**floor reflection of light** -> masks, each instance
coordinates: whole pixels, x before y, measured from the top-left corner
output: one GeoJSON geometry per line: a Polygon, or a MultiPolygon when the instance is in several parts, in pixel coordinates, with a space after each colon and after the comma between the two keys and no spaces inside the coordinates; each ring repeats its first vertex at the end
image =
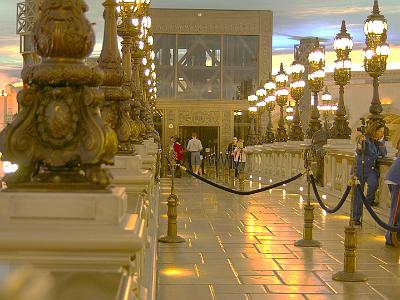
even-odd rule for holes
{"type": "Polygon", "coordinates": [[[199,269],[197,265],[198,264],[194,264],[194,266],[197,278],[198,277],[200,277],[200,274],[199,269]]]}
{"type": "Polygon", "coordinates": [[[199,256],[200,254],[202,264],[206,264],[205,263],[204,257],[202,253],[199,253],[199,256]]]}
{"type": "Polygon", "coordinates": [[[333,215],[332,218],[337,219],[344,220],[348,220],[350,219],[349,216],[341,215],[333,215]]]}
{"type": "Polygon", "coordinates": [[[255,224],[254,219],[250,219],[250,218],[246,220],[247,228],[248,228],[248,232],[254,233],[255,228],[255,224]]]}
{"type": "Polygon", "coordinates": [[[322,215],[321,213],[322,217],[322,222],[325,223],[327,214],[328,213],[324,210],[322,210],[322,215]]]}
{"type": "Polygon", "coordinates": [[[163,218],[167,218],[168,217],[167,214],[161,214],[160,217],[163,218]]]}
{"type": "Polygon", "coordinates": [[[304,203],[304,200],[302,195],[299,195],[299,207],[302,208],[304,203]]]}
{"type": "Polygon", "coordinates": [[[286,199],[286,190],[284,190],[286,189],[282,190],[282,193],[283,199],[286,199]]]}
{"type": "Polygon", "coordinates": [[[232,263],[230,259],[228,258],[227,260],[230,267],[235,277],[239,284],[243,284],[242,283],[240,280],[238,272],[237,272],[232,263]]]}
{"type": "Polygon", "coordinates": [[[383,235],[376,235],[378,236],[374,236],[372,239],[376,241],[386,242],[385,241],[385,236],[383,235]]]}
{"type": "Polygon", "coordinates": [[[171,267],[164,269],[159,272],[163,275],[175,277],[184,277],[189,276],[193,273],[192,272],[186,269],[178,268],[174,267],[171,267]]]}
{"type": "Polygon", "coordinates": [[[260,182],[258,185],[259,190],[262,186],[262,184],[260,182]]]}

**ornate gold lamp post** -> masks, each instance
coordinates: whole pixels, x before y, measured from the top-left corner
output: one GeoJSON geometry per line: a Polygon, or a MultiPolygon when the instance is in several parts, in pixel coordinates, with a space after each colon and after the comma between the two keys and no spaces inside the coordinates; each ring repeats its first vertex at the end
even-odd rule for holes
{"type": "Polygon", "coordinates": [[[324,126],[328,134],[328,137],[330,137],[330,125],[328,121],[328,119],[330,115],[332,112],[332,104],[331,106],[332,97],[330,93],[329,94],[328,89],[329,88],[325,87],[325,90],[321,97],[321,101],[320,105],[318,105],[317,109],[321,112],[324,119],[324,126]]]}
{"type": "Polygon", "coordinates": [[[131,141],[135,144],[139,144],[143,141],[144,133],[144,123],[139,118],[140,107],[137,100],[136,90],[135,88],[138,83],[138,77],[133,73],[132,56],[132,50],[134,43],[133,38],[140,33],[134,25],[138,22],[133,17],[134,10],[137,9],[136,1],[131,1],[117,0],[117,9],[119,20],[117,28],[117,32],[120,37],[122,37],[122,62],[124,78],[124,84],[125,88],[130,90],[131,94],[130,115],[132,120],[131,125],[131,141]]]}
{"type": "Polygon", "coordinates": [[[341,30],[336,36],[334,43],[334,47],[337,56],[337,60],[335,61],[334,78],[336,84],[339,85],[339,101],[333,126],[331,132],[331,137],[335,139],[350,139],[351,131],[346,114],[346,110],[344,102],[344,86],[348,84],[351,78],[351,68],[352,64],[349,55],[352,50],[353,46],[353,42],[351,37],[349,33],[347,33],[345,21],[343,19],[341,27],[341,30]]]}
{"type": "Polygon", "coordinates": [[[319,120],[320,115],[317,107],[318,105],[318,93],[322,90],[324,83],[325,74],[324,70],[325,60],[324,48],[320,46],[318,38],[317,38],[313,49],[308,58],[309,64],[309,71],[308,80],[310,88],[313,94],[313,99],[311,117],[309,122],[309,126],[307,132],[307,138],[311,139],[316,132],[321,129],[321,124],[319,120]]]}
{"type": "Polygon", "coordinates": [[[102,87],[105,93],[105,104],[102,110],[102,114],[104,122],[109,125],[117,133],[118,141],[118,154],[133,154],[134,148],[131,137],[132,133],[132,122],[130,116],[130,103],[131,93],[128,87],[121,87],[124,79],[121,61],[121,57],[119,53],[117,37],[116,6],[117,8],[116,0],[107,0],[103,3],[104,9],[104,18],[105,22],[104,29],[104,36],[102,50],[98,62],[99,66],[105,73],[105,80],[102,87]]]}
{"type": "Polygon", "coordinates": [[[277,142],[286,142],[288,138],[287,133],[285,126],[284,111],[284,107],[287,102],[289,93],[286,87],[288,81],[288,77],[287,73],[283,70],[283,65],[281,62],[280,66],[280,70],[277,74],[275,78],[276,86],[277,87],[276,92],[276,102],[280,107],[280,118],[278,124],[276,139],[277,142]]]}
{"type": "Polygon", "coordinates": [[[261,83],[260,86],[257,90],[256,92],[257,100],[257,105],[256,103],[257,109],[257,131],[258,143],[261,145],[264,139],[262,131],[261,120],[262,120],[262,116],[266,108],[266,99],[265,101],[266,95],[266,90],[262,87],[261,83]]]}
{"type": "Polygon", "coordinates": [[[287,104],[286,111],[285,109],[286,115],[285,120],[286,118],[286,122],[288,125],[288,131],[291,132],[291,128],[293,124],[294,116],[294,110],[295,112],[294,105],[294,101],[289,100],[287,104]]]}
{"type": "Polygon", "coordinates": [[[369,109],[370,113],[369,119],[374,122],[377,121],[384,123],[382,112],[382,106],[379,97],[379,77],[383,74],[386,69],[387,59],[390,52],[390,48],[387,42],[387,22],[384,16],[380,14],[379,6],[377,0],[375,0],[374,3],[372,14],[367,17],[364,26],[364,32],[366,36],[366,43],[367,47],[363,50],[364,66],[366,71],[373,79],[373,98],[369,109]]]}
{"type": "Polygon", "coordinates": [[[257,113],[257,101],[258,97],[255,95],[250,95],[249,97],[248,95],[249,106],[248,113],[249,111],[250,123],[250,127],[249,132],[247,138],[247,145],[253,145],[257,144],[258,140],[255,130],[255,125],[257,113]]]}
{"type": "Polygon", "coordinates": [[[289,139],[292,141],[304,141],[304,136],[301,124],[299,108],[299,102],[301,98],[302,98],[304,94],[305,84],[303,77],[305,69],[303,65],[298,62],[296,58],[293,62],[290,67],[291,78],[290,89],[290,93],[295,102],[294,112],[292,125],[289,134],[289,139]]]}
{"type": "Polygon", "coordinates": [[[264,142],[267,143],[274,143],[275,139],[275,136],[273,131],[272,120],[272,112],[274,111],[276,103],[275,104],[276,99],[275,92],[276,88],[276,84],[275,83],[272,79],[271,73],[270,72],[268,81],[265,83],[264,87],[266,91],[266,109],[268,112],[268,122],[264,142]]]}
{"type": "Polygon", "coordinates": [[[118,141],[115,133],[109,126],[105,126],[101,118],[100,109],[104,102],[104,93],[97,87],[103,82],[104,72],[98,68],[92,68],[85,64],[85,60],[91,53],[95,44],[95,36],[92,26],[85,16],[89,6],[82,2],[67,5],[61,0],[46,0],[41,2],[41,12],[33,28],[33,43],[37,54],[42,58],[41,63],[31,66],[25,66],[22,72],[22,80],[29,85],[18,94],[18,99],[21,109],[16,118],[0,135],[0,150],[3,155],[3,159],[17,163],[19,167],[15,173],[8,174],[4,179],[9,189],[22,190],[70,191],[103,189],[109,184],[110,178],[108,170],[102,169],[101,165],[105,163],[111,164],[117,149],[118,141]]]}

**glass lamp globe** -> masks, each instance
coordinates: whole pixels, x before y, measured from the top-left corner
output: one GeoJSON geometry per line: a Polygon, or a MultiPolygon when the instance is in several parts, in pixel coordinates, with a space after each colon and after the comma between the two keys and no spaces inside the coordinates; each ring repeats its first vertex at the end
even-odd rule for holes
{"type": "Polygon", "coordinates": [[[276,89],[276,85],[275,82],[271,81],[267,81],[264,86],[264,88],[268,91],[274,90],[276,89]]]}
{"type": "Polygon", "coordinates": [[[304,88],[305,86],[305,81],[301,80],[297,81],[290,83],[290,88],[304,88]]]}
{"type": "Polygon", "coordinates": [[[276,101],[276,96],[274,95],[268,95],[270,96],[266,97],[266,102],[269,103],[276,101]]]}
{"type": "Polygon", "coordinates": [[[261,88],[257,89],[256,94],[259,98],[260,97],[266,96],[266,90],[264,88],[260,87],[261,88]]]}
{"type": "Polygon", "coordinates": [[[390,53],[390,48],[388,44],[387,43],[383,43],[383,44],[377,46],[376,51],[377,55],[384,56],[388,56],[390,53]]]}
{"type": "Polygon", "coordinates": [[[303,74],[305,71],[305,67],[301,64],[296,61],[294,61],[291,65],[289,69],[291,74],[303,74]]]}
{"type": "Polygon", "coordinates": [[[324,61],[325,57],[325,56],[322,50],[319,47],[315,49],[309,54],[308,60],[311,62],[319,63],[320,61],[324,61]]]}

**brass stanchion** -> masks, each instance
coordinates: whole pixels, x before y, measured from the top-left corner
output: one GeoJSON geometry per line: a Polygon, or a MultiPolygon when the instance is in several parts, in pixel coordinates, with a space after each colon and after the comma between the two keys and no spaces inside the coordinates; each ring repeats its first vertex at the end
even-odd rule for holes
{"type": "Polygon", "coordinates": [[[230,168],[229,170],[230,180],[230,186],[233,187],[235,186],[235,170],[234,168],[230,168]]]}
{"type": "Polygon", "coordinates": [[[311,192],[311,186],[310,177],[311,171],[309,166],[307,166],[307,179],[308,185],[307,190],[307,203],[304,207],[304,220],[303,239],[299,240],[294,243],[295,246],[302,247],[320,247],[321,245],[320,241],[313,240],[313,232],[314,210],[314,205],[312,205],[310,200],[311,196],[310,194],[311,192]]]}
{"type": "Polygon", "coordinates": [[[225,165],[224,168],[224,180],[225,184],[229,184],[230,173],[230,169],[229,166],[225,165]]]}
{"type": "Polygon", "coordinates": [[[332,277],[332,279],[337,281],[352,282],[363,282],[368,280],[368,277],[364,274],[360,272],[356,271],[356,258],[357,238],[357,234],[353,218],[353,214],[352,212],[354,200],[356,177],[354,177],[350,180],[353,187],[352,191],[350,213],[350,218],[349,225],[345,227],[345,240],[344,244],[345,248],[344,257],[344,270],[336,273],[332,277]]]}
{"type": "Polygon", "coordinates": [[[244,191],[244,187],[245,175],[244,171],[240,171],[238,175],[239,181],[239,189],[240,191],[244,191]]]}
{"type": "Polygon", "coordinates": [[[167,217],[168,215],[168,224],[167,235],[159,238],[158,241],[166,243],[180,243],[185,242],[185,239],[177,235],[177,212],[178,198],[174,192],[174,183],[176,163],[176,153],[173,151],[171,151],[169,156],[171,164],[171,172],[172,176],[171,183],[171,192],[168,198],[167,207],[168,205],[167,217]]]}

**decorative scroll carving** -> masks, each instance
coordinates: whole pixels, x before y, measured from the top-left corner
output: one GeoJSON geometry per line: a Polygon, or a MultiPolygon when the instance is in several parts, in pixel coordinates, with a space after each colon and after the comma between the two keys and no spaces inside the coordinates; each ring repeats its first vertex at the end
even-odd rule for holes
{"type": "Polygon", "coordinates": [[[178,122],[180,126],[219,126],[220,122],[220,112],[216,111],[190,111],[184,110],[186,111],[179,111],[178,114],[178,122]]]}
{"type": "Polygon", "coordinates": [[[41,7],[41,11],[33,31],[33,39],[35,50],[43,58],[40,64],[24,68],[22,74],[23,81],[31,86],[18,93],[18,100],[21,110],[17,117],[0,135],[0,150],[3,154],[3,159],[17,163],[19,167],[16,173],[6,175],[4,179],[10,189],[53,189],[58,190],[69,189],[102,189],[109,184],[109,173],[100,166],[104,163],[112,163],[113,157],[117,149],[117,138],[115,133],[110,127],[103,124],[99,107],[104,103],[104,93],[98,87],[103,79],[103,73],[99,68],[92,69],[83,62],[93,49],[95,41],[94,30],[84,15],[88,8],[83,0],[43,0],[41,7]]]}

